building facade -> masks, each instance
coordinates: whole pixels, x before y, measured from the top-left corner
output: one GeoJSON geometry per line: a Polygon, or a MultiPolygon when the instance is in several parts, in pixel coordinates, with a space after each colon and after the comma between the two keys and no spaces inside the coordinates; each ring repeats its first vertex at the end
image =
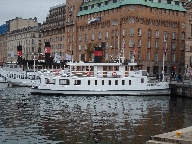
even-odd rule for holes
{"type": "MultiPolygon", "coordinates": [[[[166,51],[164,72],[168,74],[173,73],[184,73],[185,67],[184,63],[185,53],[186,17],[185,18],[186,11],[179,1],[169,1],[161,0],[163,1],[152,0],[148,1],[124,0],[108,0],[104,1],[97,1],[83,2],[80,7],[80,11],[77,15],[77,20],[76,24],[77,26],[76,55],[74,55],[78,61],[84,57],[91,56],[90,51],[93,55],[92,45],[101,46],[103,43],[104,53],[104,60],[107,62],[117,58],[124,48],[125,59],[130,62],[135,54],[134,60],[139,64],[138,69],[147,69],[150,74],[160,74],[163,69],[162,65],[164,49],[166,41],[166,51]],[[134,54],[134,48],[136,49],[136,53],[134,54]]],[[[89,60],[93,58],[83,58],[89,60]]]]}
{"type": "Polygon", "coordinates": [[[186,24],[186,34],[185,43],[186,47],[185,52],[185,67],[186,73],[190,72],[192,75],[192,2],[187,2],[189,3],[186,3],[185,7],[187,11],[186,18],[187,19],[186,24]]]}
{"type": "Polygon", "coordinates": [[[3,34],[0,34],[0,66],[2,62],[6,62],[7,58],[7,36],[4,32],[3,34]]]}
{"type": "Polygon", "coordinates": [[[53,57],[54,57],[56,53],[62,57],[61,59],[64,59],[64,57],[66,49],[66,42],[65,42],[67,38],[66,39],[65,30],[66,10],[66,8],[65,10],[66,4],[64,3],[50,8],[49,13],[46,18],[46,19],[45,23],[44,21],[41,27],[41,31],[43,36],[43,41],[42,46],[45,47],[45,42],[49,42],[51,46],[50,56],[53,57]]]}
{"type": "Polygon", "coordinates": [[[12,62],[17,62],[18,57],[17,48],[19,46],[23,47],[22,48],[22,59],[31,60],[35,54],[39,56],[42,50],[41,49],[41,40],[42,38],[40,30],[40,24],[37,23],[37,19],[36,18],[32,19],[28,19],[28,20],[20,18],[17,18],[13,20],[7,22],[8,27],[7,36],[7,61],[12,62]]]}

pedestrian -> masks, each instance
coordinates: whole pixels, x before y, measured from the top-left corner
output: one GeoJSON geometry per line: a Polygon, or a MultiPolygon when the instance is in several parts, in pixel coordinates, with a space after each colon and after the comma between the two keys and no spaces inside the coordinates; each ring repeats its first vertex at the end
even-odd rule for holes
{"type": "Polygon", "coordinates": [[[179,84],[181,82],[181,78],[182,78],[180,73],[179,72],[178,79],[179,84]]]}
{"type": "Polygon", "coordinates": [[[159,75],[157,73],[156,78],[156,80],[159,80],[159,75]]]}
{"type": "Polygon", "coordinates": [[[160,80],[162,83],[163,76],[162,72],[160,75],[160,80]]]}

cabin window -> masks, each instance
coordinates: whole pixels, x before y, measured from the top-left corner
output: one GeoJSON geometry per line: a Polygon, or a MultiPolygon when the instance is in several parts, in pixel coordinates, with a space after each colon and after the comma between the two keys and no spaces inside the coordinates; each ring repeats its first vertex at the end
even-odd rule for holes
{"type": "Polygon", "coordinates": [[[75,80],[74,86],[75,85],[81,85],[81,80],[75,80]]]}
{"type": "Polygon", "coordinates": [[[115,85],[118,85],[118,80],[115,80],[115,85]]]}
{"type": "Polygon", "coordinates": [[[54,79],[50,79],[46,78],[45,80],[46,84],[55,84],[56,80],[54,79]]]}
{"type": "Polygon", "coordinates": [[[129,85],[131,85],[131,80],[129,80],[129,85]]]}
{"type": "Polygon", "coordinates": [[[125,85],[125,80],[122,80],[122,85],[125,85]]]}
{"type": "Polygon", "coordinates": [[[108,85],[111,85],[111,80],[109,80],[108,83],[108,85]]]}
{"type": "Polygon", "coordinates": [[[95,85],[97,85],[97,80],[95,80],[95,85]]]}
{"type": "Polygon", "coordinates": [[[88,85],[90,85],[90,80],[88,80],[88,85]]]}
{"type": "Polygon", "coordinates": [[[144,83],[144,78],[141,78],[141,83],[144,83]]]}
{"type": "Polygon", "coordinates": [[[102,85],[104,85],[104,80],[102,80],[102,85]]]}
{"type": "Polygon", "coordinates": [[[70,83],[68,79],[60,79],[59,81],[59,85],[69,85],[69,83],[70,83]]]}
{"type": "Polygon", "coordinates": [[[35,75],[33,75],[31,79],[35,79],[35,75]]]}
{"type": "Polygon", "coordinates": [[[16,79],[16,74],[14,74],[14,79],[16,79]]]}

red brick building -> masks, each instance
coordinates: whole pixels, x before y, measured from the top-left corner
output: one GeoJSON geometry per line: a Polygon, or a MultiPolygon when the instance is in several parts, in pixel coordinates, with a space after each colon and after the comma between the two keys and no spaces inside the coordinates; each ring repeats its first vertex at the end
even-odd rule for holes
{"type": "Polygon", "coordinates": [[[88,55],[90,44],[93,45],[93,44],[101,46],[102,41],[104,43],[105,61],[111,61],[111,58],[116,59],[123,46],[125,51],[125,59],[130,61],[133,55],[133,47],[136,46],[136,52],[135,61],[139,64],[139,68],[148,70],[150,74],[157,74],[161,73],[164,48],[165,43],[164,38],[165,36],[167,43],[167,47],[165,61],[165,73],[169,73],[174,70],[176,73],[184,71],[185,29],[186,20],[185,15],[186,11],[178,1],[159,1],[155,0],[151,1],[133,0],[104,0],[98,1],[94,0],[89,2],[83,2],[77,15],[77,36],[75,56],[76,60],[86,60],[88,55]]]}

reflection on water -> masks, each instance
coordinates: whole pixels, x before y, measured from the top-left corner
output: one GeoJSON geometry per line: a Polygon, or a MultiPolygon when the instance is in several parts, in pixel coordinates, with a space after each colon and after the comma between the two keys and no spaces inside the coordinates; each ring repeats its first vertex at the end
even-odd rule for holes
{"type": "Polygon", "coordinates": [[[192,100],[177,98],[171,98],[167,96],[112,96],[104,96],[100,97],[88,96],[67,96],[63,97],[53,96],[45,96],[29,95],[29,88],[20,88],[16,87],[14,88],[6,87],[6,84],[0,84],[0,143],[72,143],[70,144],[79,143],[87,144],[94,143],[112,143],[116,144],[121,143],[131,143],[142,144],[149,140],[150,136],[186,127],[191,126],[192,116],[192,110],[191,106],[192,100]]]}

